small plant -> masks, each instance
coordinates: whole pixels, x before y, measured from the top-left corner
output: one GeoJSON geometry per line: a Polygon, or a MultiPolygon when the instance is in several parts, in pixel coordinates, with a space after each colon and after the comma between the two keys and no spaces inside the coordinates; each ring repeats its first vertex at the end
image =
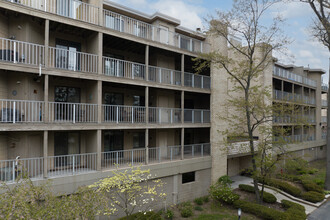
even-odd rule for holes
{"type": "Polygon", "coordinates": [[[198,211],[203,211],[203,208],[200,206],[195,206],[195,208],[194,209],[198,211]]]}
{"type": "Polygon", "coordinates": [[[201,196],[200,198],[196,198],[194,201],[196,204],[200,206],[201,205],[203,205],[203,199],[201,196]]]}
{"type": "Polygon", "coordinates": [[[174,216],[174,212],[173,211],[168,209],[165,214],[166,218],[167,219],[168,219],[172,220],[174,216]]]}
{"type": "Polygon", "coordinates": [[[325,197],[324,194],[318,192],[312,191],[308,191],[310,192],[306,192],[301,195],[303,199],[306,199],[304,200],[309,201],[315,203],[323,201],[325,197]]]}
{"type": "Polygon", "coordinates": [[[210,187],[210,195],[215,199],[224,202],[228,204],[233,204],[233,202],[239,199],[239,195],[236,194],[232,192],[232,189],[227,185],[216,183],[210,187]]]}
{"type": "Polygon", "coordinates": [[[192,216],[193,214],[192,204],[189,202],[184,202],[180,204],[179,207],[180,212],[181,216],[182,217],[187,218],[192,216]]]}
{"type": "Polygon", "coordinates": [[[303,183],[302,184],[305,190],[308,191],[313,191],[321,193],[325,192],[324,191],[322,187],[311,181],[305,180],[301,182],[303,183]]]}
{"type": "Polygon", "coordinates": [[[210,202],[209,201],[209,196],[203,196],[205,197],[201,197],[203,198],[203,202],[206,203],[210,202]]]}

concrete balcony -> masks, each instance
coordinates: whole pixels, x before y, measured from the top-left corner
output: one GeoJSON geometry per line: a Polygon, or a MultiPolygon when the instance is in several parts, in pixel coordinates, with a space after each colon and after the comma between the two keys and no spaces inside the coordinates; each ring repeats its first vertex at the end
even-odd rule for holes
{"type": "Polygon", "coordinates": [[[299,75],[278,67],[274,66],[273,73],[274,76],[277,76],[286,79],[290,81],[299,83],[307,85],[312,87],[316,87],[317,86],[316,81],[310,79],[299,75]]]}
{"type": "Polygon", "coordinates": [[[322,101],[321,104],[322,104],[322,108],[327,108],[328,106],[328,101],[324,99],[320,100],[322,101]]]}
{"type": "Polygon", "coordinates": [[[307,104],[311,105],[315,105],[316,103],[315,97],[303,96],[299,94],[291,93],[283,91],[277,90],[273,90],[273,99],[275,100],[292,102],[299,103],[307,104]]]}
{"type": "Polygon", "coordinates": [[[328,92],[329,86],[328,84],[324,83],[322,83],[321,88],[322,92],[328,92]]]}
{"type": "Polygon", "coordinates": [[[99,9],[98,7],[91,4],[88,4],[84,2],[76,0],[4,0],[10,2],[35,9],[44,11],[73,19],[78,20],[89,23],[95,24],[99,23],[98,19],[99,9]]]}
{"type": "Polygon", "coordinates": [[[33,180],[38,180],[46,178],[56,178],[70,176],[74,176],[82,174],[93,173],[111,170],[118,168],[124,168],[137,165],[159,164],[181,160],[187,160],[195,158],[208,157],[210,156],[210,143],[202,143],[200,144],[196,144],[181,146],[172,146],[164,147],[144,148],[134,149],[115,151],[101,152],[101,165],[100,169],[97,168],[98,160],[97,153],[74,154],[68,155],[42,157],[38,158],[29,158],[6,160],[0,160],[0,181],[13,182],[21,175],[27,176],[33,180]]]}

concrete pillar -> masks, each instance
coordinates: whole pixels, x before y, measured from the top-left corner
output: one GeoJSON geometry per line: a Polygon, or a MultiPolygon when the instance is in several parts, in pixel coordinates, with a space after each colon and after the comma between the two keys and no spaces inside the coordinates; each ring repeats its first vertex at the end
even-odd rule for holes
{"type": "Polygon", "coordinates": [[[185,63],[184,58],[184,54],[182,54],[181,57],[181,85],[184,86],[184,61],[185,63]]]}
{"type": "Polygon", "coordinates": [[[49,21],[48,18],[45,22],[45,39],[44,37],[45,41],[44,44],[45,48],[44,61],[45,68],[48,68],[49,64],[49,56],[48,58],[49,50],[49,21]]]}
{"type": "Polygon", "coordinates": [[[184,91],[181,91],[181,123],[184,124],[184,99],[185,101],[184,95],[184,91]]]}
{"type": "Polygon", "coordinates": [[[43,177],[46,178],[48,177],[48,167],[47,169],[48,163],[48,131],[44,131],[43,136],[43,156],[44,162],[43,167],[44,165],[43,170],[43,177]]]}
{"type": "Polygon", "coordinates": [[[99,7],[98,18],[98,24],[101,26],[103,26],[103,22],[104,24],[103,19],[103,1],[98,1],[98,5],[97,6],[99,7]]]}
{"type": "Polygon", "coordinates": [[[103,81],[99,80],[97,82],[97,103],[98,107],[97,118],[98,124],[101,124],[102,122],[102,82],[103,81]]]}
{"type": "Polygon", "coordinates": [[[97,171],[101,171],[101,166],[102,156],[101,151],[102,153],[102,130],[98,129],[97,132],[97,171]]]}
{"type": "Polygon", "coordinates": [[[181,128],[181,160],[185,159],[184,158],[184,137],[185,129],[183,128],[181,128]]]}
{"type": "Polygon", "coordinates": [[[103,70],[103,33],[99,32],[98,35],[98,74],[102,74],[103,70]]]}
{"type": "Polygon", "coordinates": [[[149,129],[147,129],[149,128],[145,129],[145,148],[146,152],[145,156],[145,160],[146,166],[149,162],[149,129]]]}
{"type": "Polygon", "coordinates": [[[50,121],[49,116],[50,115],[49,112],[49,77],[48,75],[44,75],[44,117],[43,115],[44,119],[44,122],[47,123],[50,121]]]}
{"type": "Polygon", "coordinates": [[[145,50],[145,80],[148,81],[149,79],[149,45],[146,45],[145,50]]]}
{"type": "Polygon", "coordinates": [[[145,87],[145,121],[147,125],[149,122],[149,87],[145,87]]]}

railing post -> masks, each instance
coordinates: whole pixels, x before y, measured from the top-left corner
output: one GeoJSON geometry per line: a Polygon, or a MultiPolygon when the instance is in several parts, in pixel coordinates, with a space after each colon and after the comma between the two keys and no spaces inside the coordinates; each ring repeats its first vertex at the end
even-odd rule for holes
{"type": "Polygon", "coordinates": [[[202,90],[204,87],[203,82],[204,84],[204,78],[205,77],[201,76],[201,86],[202,90]]]}
{"type": "Polygon", "coordinates": [[[13,60],[14,58],[13,62],[16,63],[17,63],[16,60],[16,42],[12,42],[14,43],[14,49],[13,47],[14,53],[13,60]]]}
{"type": "Polygon", "coordinates": [[[201,53],[203,53],[203,43],[204,42],[200,41],[201,53]]]}
{"type": "Polygon", "coordinates": [[[134,121],[134,107],[132,105],[131,109],[132,107],[132,114],[131,112],[132,119],[133,120],[131,120],[133,125],[134,121]]]}
{"type": "Polygon", "coordinates": [[[192,46],[192,38],[190,38],[190,51],[193,51],[192,46]]]}
{"type": "Polygon", "coordinates": [[[159,164],[161,161],[161,147],[159,147],[159,153],[158,158],[159,156],[158,160],[159,158],[159,164]]]}
{"type": "Polygon", "coordinates": [[[116,122],[118,125],[119,121],[119,106],[116,106],[116,122]]]}
{"type": "Polygon", "coordinates": [[[159,83],[162,83],[161,70],[161,68],[158,68],[159,79],[159,83]]]}
{"type": "Polygon", "coordinates": [[[194,84],[195,78],[195,74],[192,74],[192,87],[194,88],[195,87],[194,84]]]}
{"type": "Polygon", "coordinates": [[[131,157],[132,163],[132,167],[134,163],[134,150],[132,150],[131,153],[132,156],[131,157]]]}
{"type": "Polygon", "coordinates": [[[173,122],[173,109],[171,109],[170,112],[171,116],[170,121],[172,125],[173,122]]]}
{"type": "Polygon", "coordinates": [[[161,123],[161,110],[163,109],[159,108],[158,107],[159,115],[159,123],[161,123]]]}
{"type": "Polygon", "coordinates": [[[13,159],[12,168],[12,173],[13,181],[15,181],[15,162],[13,159]]]}
{"type": "Polygon", "coordinates": [[[179,35],[178,38],[178,47],[181,48],[181,35],[179,35]]]}
{"type": "Polygon", "coordinates": [[[120,152],[116,151],[116,164],[119,165],[119,161],[118,158],[119,160],[119,156],[118,153],[120,152]]]}
{"type": "Polygon", "coordinates": [[[75,123],[75,104],[73,104],[73,123],[75,123]]]}
{"type": "Polygon", "coordinates": [[[14,100],[13,105],[13,123],[17,122],[16,121],[16,103],[14,100]]]}
{"type": "Polygon", "coordinates": [[[192,157],[194,157],[194,149],[195,145],[192,145],[192,157]]]}
{"type": "Polygon", "coordinates": [[[171,85],[173,85],[173,71],[171,69],[171,85]]]}
{"type": "Polygon", "coordinates": [[[201,110],[201,123],[205,123],[202,121],[204,121],[203,116],[204,110],[201,110]]]}
{"type": "Polygon", "coordinates": [[[75,155],[73,155],[73,176],[75,172],[75,155]]]}
{"type": "Polygon", "coordinates": [[[44,0],[44,10],[46,13],[47,9],[47,0],[44,0]]]}
{"type": "Polygon", "coordinates": [[[202,144],[201,147],[201,155],[203,158],[204,148],[204,144],[202,144]]]}
{"type": "Polygon", "coordinates": [[[134,79],[134,64],[132,64],[132,79],[134,79]]]}
{"type": "Polygon", "coordinates": [[[173,155],[172,150],[174,148],[170,147],[170,159],[172,162],[172,160],[173,155]]]}
{"type": "Polygon", "coordinates": [[[195,113],[194,115],[194,110],[192,110],[192,122],[193,124],[195,120],[194,119],[195,113]]]}

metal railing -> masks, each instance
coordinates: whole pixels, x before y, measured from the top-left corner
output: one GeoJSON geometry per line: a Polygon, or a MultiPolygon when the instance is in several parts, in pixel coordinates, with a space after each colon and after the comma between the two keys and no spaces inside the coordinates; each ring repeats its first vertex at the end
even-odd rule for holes
{"type": "Polygon", "coordinates": [[[187,123],[210,123],[210,110],[198,109],[184,109],[184,122],[187,123]]]}
{"type": "Polygon", "coordinates": [[[173,108],[152,107],[149,107],[149,122],[152,123],[171,123],[169,124],[176,123],[181,123],[181,109],[173,108]]]}
{"type": "Polygon", "coordinates": [[[185,72],[184,75],[184,86],[196,88],[199,88],[210,89],[211,78],[208,76],[201,75],[189,73],[185,72]]]}
{"type": "Polygon", "coordinates": [[[327,92],[329,88],[329,85],[325,83],[322,83],[321,88],[321,90],[327,92]]]}
{"type": "Polygon", "coordinates": [[[149,73],[148,81],[149,81],[166,84],[177,85],[181,85],[181,71],[174,70],[170,69],[152,66],[149,66],[149,73]]]}
{"type": "Polygon", "coordinates": [[[201,144],[196,144],[188,145],[184,145],[184,158],[191,158],[198,157],[209,156],[210,154],[211,149],[210,148],[210,144],[208,143],[203,143],[201,144]]]}
{"type": "Polygon", "coordinates": [[[41,45],[25,42],[13,40],[2,38],[0,38],[0,61],[12,62],[14,63],[31,65],[35,66],[44,65],[44,61],[45,49],[43,45],[41,45]]]}
{"type": "Polygon", "coordinates": [[[278,136],[274,137],[274,141],[276,142],[280,142],[293,143],[298,143],[308,141],[315,141],[315,136],[314,134],[308,135],[310,134],[306,134],[302,135],[301,134],[297,135],[294,135],[279,137],[278,136]]]}
{"type": "Polygon", "coordinates": [[[49,67],[52,68],[62,69],[67,70],[81,72],[97,73],[98,71],[98,55],[87,53],[69,50],[52,47],[49,47],[49,67]]]}
{"type": "Polygon", "coordinates": [[[104,27],[121,32],[127,33],[138,37],[150,40],[180,48],[186,50],[194,52],[208,52],[210,48],[206,43],[197,39],[173,32],[163,27],[151,25],[151,24],[138,20],[104,9],[103,12],[103,22],[104,27]]]}
{"type": "Polygon", "coordinates": [[[145,158],[146,152],[145,148],[141,149],[137,149],[125,150],[116,151],[102,152],[102,168],[105,169],[109,169],[123,166],[136,165],[142,164],[145,163],[145,158]]]}
{"type": "Polygon", "coordinates": [[[104,75],[117,77],[133,79],[138,79],[145,80],[145,65],[143,64],[128,61],[107,57],[103,57],[103,71],[102,71],[104,75]]]}
{"type": "Polygon", "coordinates": [[[136,106],[132,106],[112,105],[101,105],[103,106],[103,110],[104,118],[103,117],[104,122],[123,123],[145,123],[145,107],[136,106]]]}
{"type": "Polygon", "coordinates": [[[321,122],[323,123],[327,123],[327,116],[321,116],[321,122]]]}
{"type": "Polygon", "coordinates": [[[56,102],[49,102],[49,121],[52,122],[61,122],[82,123],[86,123],[97,122],[97,104],[74,103],[56,102]]]}
{"type": "Polygon", "coordinates": [[[288,79],[292,81],[308,85],[314,87],[316,87],[316,81],[310,79],[293,73],[282,68],[281,68],[274,66],[273,73],[273,75],[288,79]]]}
{"type": "Polygon", "coordinates": [[[3,181],[7,181],[9,182],[17,180],[17,178],[28,178],[35,179],[39,178],[42,179],[43,177],[43,158],[24,158],[24,159],[2,160],[0,160],[0,182],[3,181]]]}
{"type": "Polygon", "coordinates": [[[98,24],[98,17],[99,9],[98,7],[81,1],[75,0],[7,0],[7,1],[15,3],[26,6],[32,8],[55,14],[66,17],[94,24],[98,24]]]}
{"type": "Polygon", "coordinates": [[[320,100],[322,101],[321,104],[322,102],[322,107],[328,107],[328,101],[324,99],[320,100]]]}
{"type": "Polygon", "coordinates": [[[69,175],[75,175],[83,173],[96,171],[97,167],[97,154],[95,153],[86,153],[84,154],[76,154],[57,156],[49,156],[47,159],[47,165],[48,177],[64,176],[69,175]]]}
{"type": "Polygon", "coordinates": [[[35,123],[38,122],[43,122],[44,114],[44,102],[42,101],[36,101],[16,100],[0,99],[0,122],[9,123],[22,123],[31,122],[35,123]]]}
{"type": "Polygon", "coordinates": [[[314,105],[316,104],[316,101],[314,97],[304,96],[303,96],[299,94],[292,93],[283,91],[283,92],[279,90],[273,90],[273,96],[275,100],[280,100],[293,102],[309,104],[314,105]]]}
{"type": "Polygon", "coordinates": [[[326,139],[327,137],[327,133],[326,132],[322,132],[321,137],[322,139],[326,139]]]}

